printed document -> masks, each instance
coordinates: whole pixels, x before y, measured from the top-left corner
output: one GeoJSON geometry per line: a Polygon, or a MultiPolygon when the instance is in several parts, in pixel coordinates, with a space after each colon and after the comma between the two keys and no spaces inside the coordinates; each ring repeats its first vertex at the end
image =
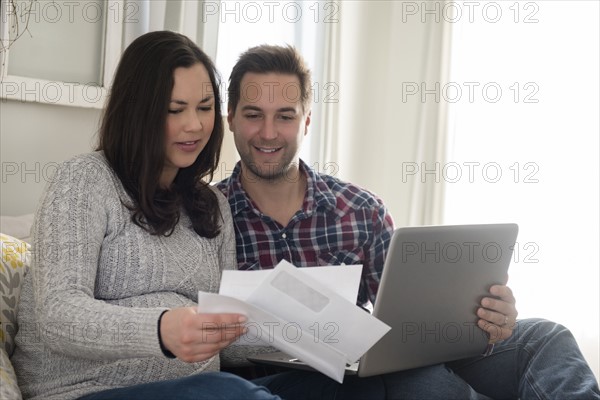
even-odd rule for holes
{"type": "Polygon", "coordinates": [[[248,332],[239,340],[242,344],[268,344],[297,358],[335,380],[342,383],[346,364],[354,363],[391,328],[355,305],[362,266],[341,266],[298,268],[284,260],[271,270],[255,271],[224,271],[220,294],[199,292],[198,307],[203,312],[232,312],[246,315],[248,332]]]}

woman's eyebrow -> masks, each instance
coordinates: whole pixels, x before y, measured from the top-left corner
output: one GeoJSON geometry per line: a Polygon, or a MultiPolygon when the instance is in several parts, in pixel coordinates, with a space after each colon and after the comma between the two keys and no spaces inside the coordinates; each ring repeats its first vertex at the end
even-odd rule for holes
{"type": "MultiPolygon", "coordinates": [[[[185,101],[176,99],[173,99],[169,102],[174,103],[175,103],[179,105],[185,105],[189,104],[185,101]]],[[[210,95],[208,95],[203,99],[199,101],[199,104],[208,102],[208,101],[212,100],[214,96],[210,95]]]]}

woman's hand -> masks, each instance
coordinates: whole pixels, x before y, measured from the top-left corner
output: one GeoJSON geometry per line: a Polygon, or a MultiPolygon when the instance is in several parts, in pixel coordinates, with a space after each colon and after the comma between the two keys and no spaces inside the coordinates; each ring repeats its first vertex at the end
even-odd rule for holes
{"type": "Polygon", "coordinates": [[[502,285],[495,285],[490,288],[490,293],[496,298],[487,297],[483,298],[481,302],[482,307],[477,310],[477,315],[481,318],[478,322],[478,326],[489,334],[490,343],[494,343],[509,338],[512,334],[513,329],[516,325],[516,320],[518,313],[515,306],[515,299],[511,290],[508,286],[502,285]]]}
{"type": "Polygon", "coordinates": [[[192,363],[206,360],[212,357],[229,345],[245,332],[244,324],[246,317],[240,314],[212,314],[198,313],[196,307],[183,307],[170,310],[163,314],[160,325],[160,334],[163,345],[180,360],[192,363]]]}

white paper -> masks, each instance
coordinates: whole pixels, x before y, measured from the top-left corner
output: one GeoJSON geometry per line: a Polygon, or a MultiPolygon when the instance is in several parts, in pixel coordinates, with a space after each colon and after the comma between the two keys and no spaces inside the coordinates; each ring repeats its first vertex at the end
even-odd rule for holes
{"type": "Polygon", "coordinates": [[[335,380],[341,383],[343,379],[346,361],[346,356],[334,348],[320,341],[315,341],[310,332],[304,332],[296,325],[241,300],[226,296],[209,293],[199,292],[198,304],[202,306],[203,312],[224,313],[239,313],[247,316],[249,322],[245,324],[249,331],[245,336],[246,343],[253,343],[268,344],[292,356],[297,358],[335,380]]]}
{"type": "Polygon", "coordinates": [[[246,301],[274,315],[284,316],[289,323],[298,324],[303,330],[313,333],[315,340],[321,341],[332,346],[347,356],[346,362],[350,364],[355,362],[391,328],[351,302],[345,299],[310,277],[283,259],[246,301]]]}
{"type": "MultiPolygon", "coordinates": [[[[299,359],[324,374],[341,383],[344,376],[345,364],[355,362],[391,328],[354,304],[360,279],[350,278],[338,278],[340,282],[349,282],[354,280],[352,290],[344,289],[351,301],[341,296],[311,275],[303,272],[314,268],[297,268],[286,261],[281,261],[274,269],[265,271],[250,279],[242,281],[235,278],[226,282],[225,292],[234,294],[242,298],[199,292],[198,307],[200,312],[229,313],[240,313],[248,316],[248,332],[241,340],[247,344],[257,343],[270,345],[299,359]]],[[[348,266],[330,268],[343,275],[346,268],[350,277],[357,272],[348,266]]],[[[248,271],[238,271],[240,275],[256,273],[248,271]]],[[[335,288],[335,280],[329,283],[335,288]]]]}
{"type": "MultiPolygon", "coordinates": [[[[319,267],[297,268],[300,272],[308,275],[339,295],[351,302],[356,302],[362,271],[362,265],[344,265],[342,266],[325,266],[319,267]]],[[[228,296],[244,300],[246,300],[259,285],[265,280],[272,270],[254,270],[250,271],[230,270],[223,271],[219,293],[228,296]]]]}

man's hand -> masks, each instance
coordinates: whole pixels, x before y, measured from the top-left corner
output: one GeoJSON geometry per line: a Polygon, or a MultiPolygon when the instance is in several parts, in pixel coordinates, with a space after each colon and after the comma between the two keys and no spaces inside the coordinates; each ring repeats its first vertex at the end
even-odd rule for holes
{"type": "Polygon", "coordinates": [[[245,332],[244,323],[247,319],[241,314],[208,314],[198,313],[196,307],[183,307],[167,311],[161,319],[160,332],[163,345],[180,360],[192,363],[206,360],[217,354],[224,348],[229,345],[245,332]]]}
{"type": "Polygon", "coordinates": [[[481,304],[482,307],[477,310],[477,314],[481,319],[478,320],[478,326],[489,334],[490,343],[494,343],[509,338],[516,324],[516,320],[518,313],[515,306],[515,299],[511,290],[508,286],[502,285],[495,285],[490,288],[490,294],[496,298],[486,297],[482,299],[481,304]]]}

